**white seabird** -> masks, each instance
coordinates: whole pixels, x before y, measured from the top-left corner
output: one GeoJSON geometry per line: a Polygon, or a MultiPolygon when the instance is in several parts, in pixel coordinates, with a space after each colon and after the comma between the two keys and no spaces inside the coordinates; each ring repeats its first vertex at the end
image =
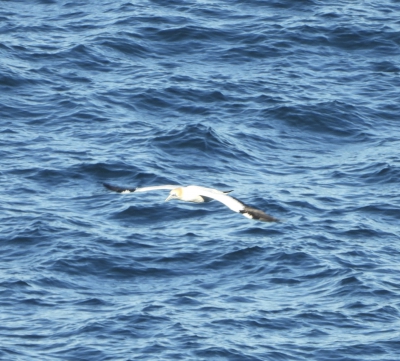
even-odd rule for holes
{"type": "Polygon", "coordinates": [[[258,209],[248,206],[237,199],[227,194],[232,191],[220,191],[215,189],[192,185],[188,186],[172,185],[167,185],[153,186],[138,188],[125,188],[104,183],[103,185],[108,189],[120,193],[143,192],[157,190],[170,190],[169,196],[167,197],[165,201],[175,199],[190,202],[201,203],[216,200],[222,203],[233,211],[239,213],[248,218],[268,222],[279,222],[279,220],[269,215],[258,209]]]}

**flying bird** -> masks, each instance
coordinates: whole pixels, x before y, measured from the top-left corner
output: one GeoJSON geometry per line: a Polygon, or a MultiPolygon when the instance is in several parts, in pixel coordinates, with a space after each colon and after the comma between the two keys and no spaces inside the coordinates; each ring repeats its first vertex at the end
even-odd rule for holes
{"type": "Polygon", "coordinates": [[[247,205],[232,196],[228,195],[231,191],[221,191],[216,189],[193,185],[186,186],[174,185],[167,185],[153,186],[138,188],[127,188],[111,185],[107,183],[102,184],[108,189],[115,192],[122,193],[143,192],[161,190],[170,190],[169,196],[164,201],[175,200],[173,199],[189,202],[201,203],[216,200],[223,204],[233,211],[241,214],[247,218],[267,222],[279,222],[279,220],[267,214],[260,210],[247,205]]]}

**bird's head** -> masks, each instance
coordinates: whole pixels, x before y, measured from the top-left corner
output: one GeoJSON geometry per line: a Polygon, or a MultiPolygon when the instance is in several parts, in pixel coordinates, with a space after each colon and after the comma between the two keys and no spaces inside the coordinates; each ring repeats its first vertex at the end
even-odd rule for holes
{"type": "Polygon", "coordinates": [[[166,198],[165,202],[166,202],[172,199],[181,199],[182,195],[182,188],[176,188],[172,190],[171,190],[168,197],[166,198]]]}

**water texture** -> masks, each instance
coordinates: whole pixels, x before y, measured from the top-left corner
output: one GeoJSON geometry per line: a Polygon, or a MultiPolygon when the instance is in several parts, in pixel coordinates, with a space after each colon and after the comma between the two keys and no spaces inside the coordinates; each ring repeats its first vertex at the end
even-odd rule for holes
{"type": "Polygon", "coordinates": [[[3,1],[0,5],[0,360],[125,360],[223,360],[244,361],[285,360],[396,361],[400,353],[400,154],[400,2],[395,0],[369,1],[265,0],[237,1],[58,1],[3,1]],[[233,196],[282,220],[271,224],[249,220],[219,203],[193,204],[174,201],[164,203],[168,192],[117,194],[104,189],[102,182],[131,187],[166,184],[199,185],[233,191],[233,196]]]}

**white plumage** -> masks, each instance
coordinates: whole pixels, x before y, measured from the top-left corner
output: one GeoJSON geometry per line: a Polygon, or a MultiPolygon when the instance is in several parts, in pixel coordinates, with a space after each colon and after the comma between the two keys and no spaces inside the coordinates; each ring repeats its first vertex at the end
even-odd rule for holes
{"type": "Polygon", "coordinates": [[[110,190],[121,193],[142,192],[158,190],[170,190],[169,195],[165,201],[167,201],[175,199],[190,202],[200,203],[215,200],[219,201],[233,211],[239,213],[248,218],[268,222],[278,222],[279,220],[267,214],[262,211],[246,205],[237,199],[227,194],[232,191],[220,191],[215,189],[192,185],[188,186],[172,185],[167,185],[153,186],[138,188],[125,188],[104,183],[105,187],[110,190]]]}

